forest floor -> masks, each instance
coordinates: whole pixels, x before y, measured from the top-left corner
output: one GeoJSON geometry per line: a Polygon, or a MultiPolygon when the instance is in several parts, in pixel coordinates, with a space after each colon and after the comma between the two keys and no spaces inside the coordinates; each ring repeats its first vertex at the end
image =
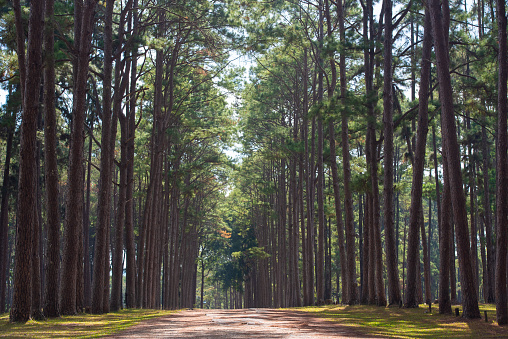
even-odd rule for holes
{"type": "Polygon", "coordinates": [[[184,311],[143,322],[120,333],[105,338],[222,338],[260,338],[264,339],[281,338],[373,338],[376,336],[366,335],[356,329],[341,325],[305,312],[289,310],[265,309],[217,310],[200,310],[196,309],[184,311]]]}
{"type": "Polygon", "coordinates": [[[274,338],[470,338],[508,338],[508,328],[498,326],[495,322],[495,306],[484,304],[480,306],[483,315],[486,310],[489,314],[488,323],[483,319],[468,320],[450,315],[439,315],[436,307],[429,313],[426,308],[409,309],[394,307],[356,306],[352,307],[334,305],[293,309],[194,310],[187,310],[146,321],[107,338],[215,338],[259,338],[263,339],[274,338]]]}
{"type": "MultiPolygon", "coordinates": [[[[41,339],[68,338],[78,339],[99,338],[156,338],[237,338],[241,339],[250,338],[272,339],[285,338],[457,338],[508,338],[508,326],[498,326],[495,317],[495,304],[480,304],[482,319],[469,320],[451,315],[440,315],[435,304],[430,312],[422,304],[420,308],[413,309],[359,305],[353,306],[335,305],[286,309],[192,310],[171,311],[130,309],[100,315],[82,314],[49,319],[41,321],[31,320],[26,323],[10,323],[8,314],[0,314],[0,338],[37,338],[41,339]],[[488,321],[485,321],[485,311],[488,315],[488,321]]],[[[461,311],[461,306],[453,306],[461,311]]]]}

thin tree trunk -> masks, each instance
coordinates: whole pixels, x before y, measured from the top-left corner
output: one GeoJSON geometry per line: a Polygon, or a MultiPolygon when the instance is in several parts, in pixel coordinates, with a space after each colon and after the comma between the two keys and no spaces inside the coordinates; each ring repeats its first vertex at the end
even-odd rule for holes
{"type": "Polygon", "coordinates": [[[385,0],[385,28],[384,51],[384,91],[383,95],[384,113],[383,123],[384,127],[384,202],[383,206],[384,210],[385,243],[386,249],[386,261],[388,281],[389,305],[398,305],[401,299],[398,274],[398,270],[394,229],[393,186],[393,160],[394,156],[393,137],[393,102],[392,79],[392,0],[385,0]]]}
{"type": "Polygon", "coordinates": [[[108,237],[110,224],[111,206],[112,159],[113,150],[111,148],[111,125],[117,121],[112,122],[111,114],[112,100],[112,67],[113,61],[112,20],[114,0],[107,0],[106,4],[104,30],[104,65],[102,126],[100,175],[99,184],[98,213],[98,224],[96,230],[92,290],[92,313],[97,314],[104,313],[104,292],[106,283],[106,261],[109,262],[108,237]]]}
{"type": "Polygon", "coordinates": [[[431,62],[430,64],[432,41],[430,22],[430,13],[426,11],[425,19],[424,38],[424,44],[422,52],[422,68],[419,98],[419,104],[418,127],[415,153],[413,159],[413,172],[411,198],[410,217],[408,240],[408,249],[407,260],[408,264],[407,277],[407,287],[405,305],[411,308],[418,307],[417,292],[417,285],[419,281],[416,268],[419,263],[419,253],[418,236],[420,219],[423,219],[422,200],[423,174],[425,159],[425,151],[428,128],[428,103],[431,62]]]}
{"type": "MultiPolygon", "coordinates": [[[[347,110],[343,110],[341,117],[341,129],[342,155],[344,179],[344,204],[345,218],[347,273],[347,284],[348,290],[342,292],[347,294],[346,299],[349,305],[355,305],[358,301],[356,275],[355,237],[354,221],[353,200],[351,186],[351,170],[349,148],[349,134],[347,110]]],[[[346,62],[345,53],[340,53],[339,62],[340,93],[342,104],[346,103],[347,88],[346,69],[346,62]]],[[[345,43],[345,3],[341,0],[340,0],[337,6],[339,25],[340,42],[345,43]]]]}
{"type": "Polygon", "coordinates": [[[507,51],[507,20],[505,11],[506,1],[496,0],[497,7],[498,41],[499,46],[498,59],[499,66],[498,85],[498,101],[497,105],[498,115],[496,154],[497,163],[496,166],[496,185],[497,189],[496,200],[497,232],[496,257],[496,272],[495,279],[497,320],[499,325],[504,325],[508,324],[508,314],[507,279],[506,273],[507,267],[507,237],[508,209],[506,208],[508,201],[508,185],[507,178],[508,166],[507,151],[508,147],[507,118],[507,112],[508,108],[507,99],[508,58],[507,51]]]}
{"type": "Polygon", "coordinates": [[[8,211],[9,207],[9,178],[10,172],[14,131],[15,125],[13,117],[15,116],[11,112],[11,118],[9,122],[8,133],[6,144],[6,151],[4,167],[1,204],[0,221],[0,290],[0,313],[4,313],[6,309],[6,296],[7,288],[6,283],[9,264],[8,260],[9,256],[8,248],[9,248],[8,234],[9,222],[9,215],[8,211]]]}
{"type": "Polygon", "coordinates": [[[489,176],[488,172],[490,167],[489,156],[489,152],[487,138],[487,133],[484,120],[482,127],[482,142],[483,164],[483,202],[484,218],[486,238],[488,282],[487,294],[485,302],[492,303],[495,301],[494,285],[495,285],[495,252],[493,242],[492,228],[491,207],[490,197],[489,176]]]}
{"type": "Polygon", "coordinates": [[[45,143],[44,149],[45,167],[46,208],[47,218],[47,250],[45,296],[45,303],[43,308],[45,317],[59,317],[59,310],[58,281],[60,262],[60,227],[59,204],[58,171],[56,145],[57,145],[56,134],[57,127],[55,105],[55,87],[54,48],[54,0],[46,0],[45,11],[46,20],[44,34],[45,63],[44,84],[45,143]]]}
{"type": "Polygon", "coordinates": [[[84,124],[86,101],[86,87],[88,75],[88,65],[92,34],[94,13],[96,1],[92,0],[87,0],[81,12],[75,14],[82,20],[82,27],[78,28],[79,36],[79,45],[76,65],[75,92],[73,102],[73,114],[71,144],[70,148],[68,178],[68,197],[66,207],[66,217],[64,227],[64,252],[62,266],[62,276],[60,282],[60,302],[61,314],[69,315],[76,313],[76,286],[78,259],[77,248],[74,241],[79,238],[78,233],[82,229],[83,197],[82,173],[83,169],[82,162],[84,134],[84,124]]]}

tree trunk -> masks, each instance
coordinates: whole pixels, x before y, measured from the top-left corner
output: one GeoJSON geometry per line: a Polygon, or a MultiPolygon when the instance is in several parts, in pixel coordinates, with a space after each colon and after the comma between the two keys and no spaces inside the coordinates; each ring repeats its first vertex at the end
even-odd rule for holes
{"type": "MultiPolygon", "coordinates": [[[[37,184],[36,154],[37,148],[37,118],[39,113],[40,93],[40,85],[42,74],[42,48],[44,25],[44,1],[31,2],[29,25],[29,36],[27,52],[26,77],[24,86],[23,103],[23,115],[21,125],[21,136],[19,168],[18,199],[18,205],[16,239],[16,257],[14,271],[14,291],[10,318],[11,322],[24,322],[28,320],[31,314],[32,300],[32,250],[33,242],[40,239],[34,239],[33,234],[38,224],[38,219],[36,214],[37,208],[37,184]]],[[[24,68],[24,60],[18,59],[20,69],[24,68]]],[[[24,52],[19,53],[22,46],[18,46],[18,56],[24,52]]],[[[19,8],[19,2],[15,6],[19,8]]]]}
{"type": "Polygon", "coordinates": [[[416,269],[419,262],[419,253],[418,236],[420,219],[423,219],[422,208],[422,199],[423,175],[425,159],[425,151],[428,128],[428,103],[431,62],[430,64],[432,41],[430,19],[430,14],[426,10],[425,20],[423,53],[422,58],[422,67],[419,97],[419,103],[418,126],[415,153],[413,159],[413,174],[411,196],[410,219],[408,241],[408,250],[407,259],[408,265],[406,298],[405,303],[406,307],[418,307],[417,292],[417,285],[419,281],[416,269]]]}
{"type": "MultiPolygon", "coordinates": [[[[458,145],[453,107],[453,99],[449,66],[448,32],[444,30],[449,24],[448,17],[442,17],[440,0],[431,0],[430,10],[434,35],[438,75],[440,86],[440,97],[442,105],[442,119],[443,147],[448,165],[452,203],[458,249],[461,278],[461,285],[463,296],[463,318],[479,318],[480,314],[478,306],[477,295],[474,285],[470,251],[465,198],[463,188],[460,161],[460,150],[458,145]]],[[[446,0],[443,4],[444,11],[448,12],[448,4],[446,0]]]]}
{"type": "Polygon", "coordinates": [[[92,313],[96,314],[100,314],[104,313],[104,291],[106,282],[106,261],[109,262],[108,239],[108,230],[110,226],[111,202],[112,162],[114,152],[111,148],[111,134],[112,124],[116,124],[116,121],[112,121],[111,115],[112,109],[112,67],[113,61],[112,20],[114,0],[107,0],[106,4],[104,30],[104,64],[102,125],[100,175],[99,182],[98,213],[98,222],[96,230],[92,288],[92,313]]]}
{"type": "Polygon", "coordinates": [[[487,267],[488,283],[487,294],[484,302],[493,303],[495,300],[494,286],[495,276],[495,253],[493,241],[492,229],[491,206],[490,198],[489,175],[488,171],[490,167],[489,156],[489,152],[487,138],[487,133],[484,120],[482,127],[482,143],[483,165],[483,200],[484,220],[486,237],[487,257],[487,267]]]}
{"type": "Polygon", "coordinates": [[[79,45],[76,64],[77,68],[75,82],[75,92],[73,100],[73,114],[68,176],[68,197],[66,205],[66,217],[64,227],[64,251],[60,284],[60,302],[61,314],[67,315],[76,314],[76,286],[78,259],[77,248],[74,241],[79,238],[78,232],[82,231],[83,195],[82,175],[83,171],[82,161],[84,134],[84,121],[86,109],[86,89],[88,74],[88,65],[93,26],[94,12],[96,1],[92,0],[87,0],[81,12],[74,13],[82,20],[82,27],[78,28],[79,45]]]}
{"type": "Polygon", "coordinates": [[[508,201],[508,185],[507,178],[508,166],[507,151],[508,147],[507,122],[507,112],[508,108],[507,99],[508,58],[507,51],[507,20],[505,11],[506,1],[497,0],[498,45],[499,43],[498,61],[499,65],[498,86],[498,101],[497,105],[498,115],[497,137],[496,150],[496,185],[497,189],[496,200],[497,232],[496,257],[496,272],[495,279],[497,320],[499,325],[504,325],[508,324],[508,315],[507,278],[506,274],[507,266],[507,237],[508,209],[506,208],[508,201]]]}
{"type": "Polygon", "coordinates": [[[399,278],[398,269],[394,229],[393,186],[393,160],[394,156],[393,137],[393,102],[392,79],[392,0],[385,0],[385,28],[384,51],[384,91],[383,95],[384,115],[384,194],[384,214],[385,239],[386,253],[386,261],[388,281],[389,305],[398,305],[401,299],[400,294],[399,278]]]}
{"type": "MultiPolygon", "coordinates": [[[[136,305],[136,265],[134,235],[134,201],[133,197],[134,175],[134,147],[135,131],[136,127],[135,123],[136,101],[137,60],[137,44],[132,47],[132,59],[131,72],[129,106],[127,122],[128,126],[127,155],[127,182],[125,212],[125,234],[126,238],[125,242],[126,252],[126,308],[134,308],[136,305]]],[[[137,13],[138,1],[134,0],[133,9],[133,35],[138,35],[138,15],[137,13]]]]}
{"type": "Polygon", "coordinates": [[[59,312],[58,279],[60,263],[60,232],[59,199],[57,153],[56,148],[57,144],[56,135],[57,124],[56,120],[55,101],[55,87],[54,48],[54,0],[46,0],[45,11],[46,20],[44,34],[45,63],[44,84],[45,140],[44,154],[45,160],[45,175],[47,226],[47,247],[46,276],[44,314],[47,317],[59,317],[59,312]]]}
{"type": "MultiPolygon", "coordinates": [[[[349,139],[348,116],[347,110],[343,110],[341,117],[341,129],[342,155],[344,179],[344,204],[345,218],[347,273],[347,283],[348,291],[342,291],[347,294],[346,301],[352,306],[358,302],[357,289],[356,272],[355,238],[354,219],[353,200],[351,186],[351,170],[349,148],[349,139]]],[[[340,94],[343,105],[345,105],[347,92],[346,65],[345,53],[340,53],[339,62],[340,94]]],[[[340,0],[337,6],[339,25],[340,42],[345,43],[345,15],[344,13],[346,4],[340,0]]]]}
{"type": "Polygon", "coordinates": [[[12,154],[13,139],[15,126],[13,113],[11,113],[6,144],[6,149],[3,179],[2,190],[0,220],[0,297],[0,313],[5,313],[6,307],[6,283],[9,264],[8,258],[9,254],[8,250],[9,246],[8,236],[9,220],[9,215],[8,211],[9,207],[9,186],[10,166],[12,154]]]}
{"type": "MultiPolygon", "coordinates": [[[[441,214],[439,248],[440,246],[440,264],[439,287],[439,314],[452,314],[449,284],[451,281],[451,275],[450,274],[451,270],[450,263],[451,251],[452,249],[450,245],[451,241],[453,241],[452,226],[452,220],[449,208],[447,208],[442,210],[441,214]]],[[[451,201],[448,173],[448,168],[447,161],[443,158],[443,173],[444,185],[442,201],[442,206],[451,206],[451,201]]]]}

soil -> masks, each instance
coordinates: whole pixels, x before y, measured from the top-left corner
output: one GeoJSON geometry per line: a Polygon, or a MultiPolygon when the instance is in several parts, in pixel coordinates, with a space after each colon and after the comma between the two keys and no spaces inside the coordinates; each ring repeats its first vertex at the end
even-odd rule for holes
{"type": "Polygon", "coordinates": [[[218,338],[233,338],[237,339],[250,338],[288,338],[374,338],[374,336],[365,336],[351,328],[326,320],[318,318],[303,312],[269,309],[242,309],[240,310],[186,310],[177,313],[143,322],[120,333],[106,338],[218,338]]]}

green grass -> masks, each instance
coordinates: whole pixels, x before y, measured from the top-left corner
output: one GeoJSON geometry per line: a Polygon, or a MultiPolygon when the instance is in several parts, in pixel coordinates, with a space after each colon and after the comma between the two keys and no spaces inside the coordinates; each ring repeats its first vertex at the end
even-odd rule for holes
{"type": "MultiPolygon", "coordinates": [[[[338,322],[360,333],[367,335],[375,335],[395,338],[508,338],[508,327],[499,327],[495,321],[495,305],[481,304],[480,308],[482,319],[468,320],[450,315],[439,315],[438,310],[438,305],[433,305],[432,312],[428,314],[428,306],[424,305],[417,309],[409,309],[394,307],[358,306],[341,306],[335,305],[316,307],[309,307],[297,308],[297,310],[308,312],[331,321],[338,322]],[[484,311],[488,311],[488,323],[483,319],[484,311]]],[[[453,311],[457,307],[462,311],[461,306],[453,306],[453,311]]]]}
{"type": "Polygon", "coordinates": [[[31,320],[24,324],[14,323],[10,323],[8,314],[0,315],[0,338],[96,338],[117,333],[142,321],[174,313],[176,311],[147,310],[129,309],[102,315],[98,315],[82,314],[74,316],[64,316],[57,318],[40,321],[31,320]]]}

